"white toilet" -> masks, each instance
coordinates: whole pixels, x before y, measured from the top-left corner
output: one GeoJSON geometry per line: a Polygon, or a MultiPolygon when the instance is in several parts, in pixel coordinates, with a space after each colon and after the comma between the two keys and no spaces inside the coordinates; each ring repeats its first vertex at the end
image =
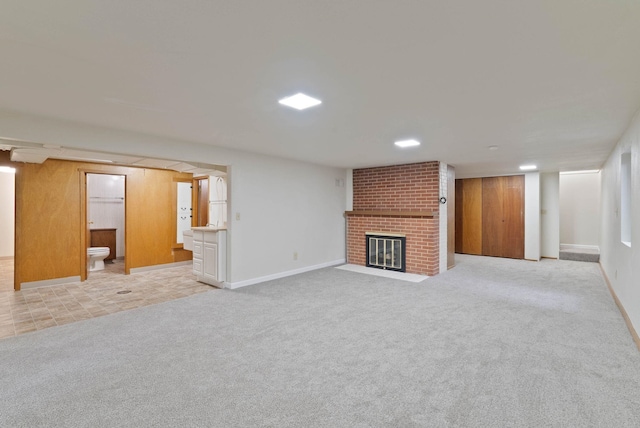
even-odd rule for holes
{"type": "Polygon", "coordinates": [[[104,264],[104,260],[110,253],[110,247],[91,247],[87,249],[87,254],[89,258],[89,271],[95,271],[104,270],[105,266],[104,264]]]}

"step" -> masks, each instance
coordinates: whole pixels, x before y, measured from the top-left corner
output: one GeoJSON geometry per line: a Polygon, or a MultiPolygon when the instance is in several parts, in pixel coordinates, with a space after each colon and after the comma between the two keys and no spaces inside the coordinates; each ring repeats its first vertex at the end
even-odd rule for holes
{"type": "Polygon", "coordinates": [[[600,254],[596,252],[590,251],[566,250],[561,250],[559,254],[560,260],[569,260],[576,261],[593,262],[598,263],[599,261],[600,254]]]}

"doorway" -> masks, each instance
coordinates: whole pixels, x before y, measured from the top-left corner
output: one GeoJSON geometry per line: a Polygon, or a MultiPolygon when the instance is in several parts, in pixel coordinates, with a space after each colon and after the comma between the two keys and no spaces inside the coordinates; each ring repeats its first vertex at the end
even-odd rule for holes
{"type": "Polygon", "coordinates": [[[15,232],[15,169],[7,166],[0,166],[0,292],[10,291],[14,291],[14,254],[15,232]]]}
{"type": "Polygon", "coordinates": [[[195,204],[193,203],[194,208],[193,213],[194,217],[193,226],[209,226],[209,202],[210,198],[209,183],[209,176],[204,177],[195,177],[193,180],[195,204]]]}
{"type": "MultiPolygon", "coordinates": [[[[87,256],[87,275],[125,274],[125,176],[99,173],[86,173],[86,223],[87,227],[86,246],[87,252],[91,247],[95,253],[97,248],[108,249],[108,254],[102,260],[101,256],[87,256]]],[[[106,249],[101,253],[106,254],[106,249]]]]}

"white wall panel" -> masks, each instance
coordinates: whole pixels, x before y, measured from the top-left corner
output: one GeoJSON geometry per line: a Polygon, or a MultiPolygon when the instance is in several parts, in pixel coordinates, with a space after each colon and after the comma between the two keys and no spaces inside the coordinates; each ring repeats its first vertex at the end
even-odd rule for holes
{"type": "Polygon", "coordinates": [[[560,174],[559,183],[560,209],[560,243],[566,245],[599,246],[600,240],[600,172],[585,172],[583,173],[560,174]]]}
{"type": "Polygon", "coordinates": [[[600,241],[601,259],[601,264],[610,281],[621,303],[625,309],[636,331],[640,333],[640,155],[640,113],[636,117],[611,154],[601,172],[602,176],[601,187],[601,237],[600,241]],[[631,152],[631,213],[632,219],[631,240],[631,248],[621,242],[620,196],[621,185],[620,180],[621,154],[631,152]]]}
{"type": "Polygon", "coordinates": [[[559,173],[541,173],[541,256],[549,258],[559,258],[560,239],[559,224],[560,220],[559,207],[559,173]]]}
{"type": "Polygon", "coordinates": [[[14,257],[15,223],[15,175],[12,173],[0,172],[0,257],[14,257]]]}

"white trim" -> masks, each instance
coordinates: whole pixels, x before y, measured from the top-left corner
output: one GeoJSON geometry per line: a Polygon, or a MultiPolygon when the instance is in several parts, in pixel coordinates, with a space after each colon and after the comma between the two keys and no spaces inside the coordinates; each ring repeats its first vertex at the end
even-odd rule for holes
{"type": "MultiPolygon", "coordinates": [[[[450,201],[446,201],[445,203],[439,203],[439,269],[438,273],[446,272],[448,268],[448,208],[450,201]]],[[[448,197],[448,165],[443,162],[439,162],[439,197],[448,197]]]]}
{"type": "Polygon", "coordinates": [[[20,289],[22,290],[42,287],[58,285],[71,283],[76,282],[80,282],[80,276],[72,276],[70,277],[60,278],[45,280],[26,282],[20,283],[20,289]]]}
{"type": "Polygon", "coordinates": [[[595,245],[591,245],[569,244],[562,244],[561,242],[560,246],[560,250],[562,251],[571,250],[587,250],[600,252],[599,246],[595,245]]]}
{"type": "Polygon", "coordinates": [[[233,283],[227,282],[224,283],[224,288],[231,289],[235,289],[246,286],[282,278],[323,268],[344,264],[347,261],[344,259],[341,259],[315,265],[274,274],[242,281],[234,282],[233,283]]]}
{"type": "Polygon", "coordinates": [[[402,237],[406,238],[406,234],[402,234],[385,232],[365,232],[365,235],[369,235],[387,237],[402,237]]]}
{"type": "Polygon", "coordinates": [[[191,260],[187,260],[189,261],[176,262],[164,264],[154,265],[142,267],[135,268],[131,268],[130,271],[131,274],[143,272],[163,269],[181,266],[189,265],[193,264],[191,260]]]}

